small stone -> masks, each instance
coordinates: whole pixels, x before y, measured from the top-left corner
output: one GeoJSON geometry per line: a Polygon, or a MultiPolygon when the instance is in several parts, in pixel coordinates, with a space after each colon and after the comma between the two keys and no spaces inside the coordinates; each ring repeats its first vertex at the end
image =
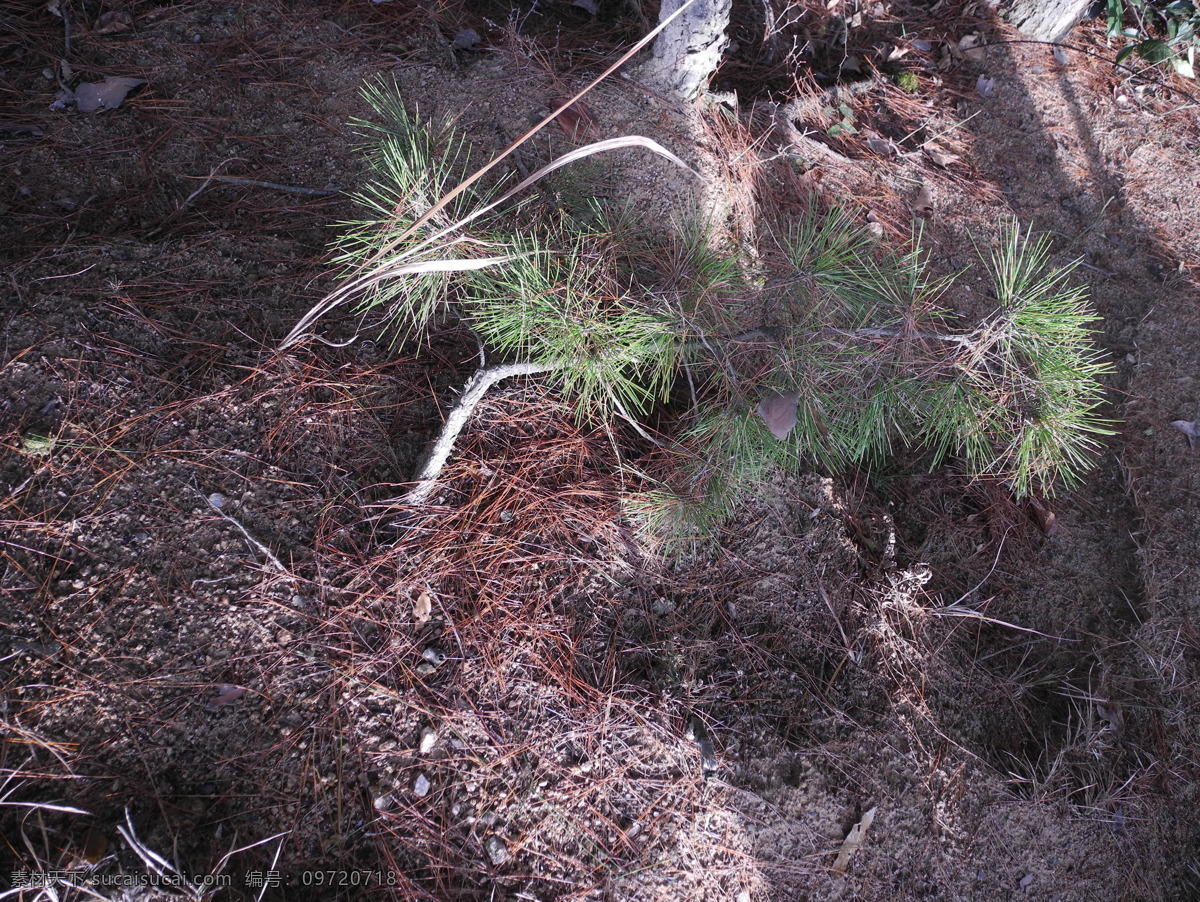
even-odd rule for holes
{"type": "Polygon", "coordinates": [[[506,844],[499,837],[492,835],[484,842],[484,848],[487,855],[493,866],[500,866],[508,859],[509,853],[506,844]]]}
{"type": "Polygon", "coordinates": [[[379,811],[386,811],[392,808],[395,803],[395,798],[391,793],[387,793],[376,798],[373,802],[374,808],[379,811]]]}
{"type": "Polygon", "coordinates": [[[426,661],[425,661],[417,665],[416,670],[419,675],[426,676],[433,674],[436,670],[436,665],[426,661]]]}
{"type": "Polygon", "coordinates": [[[419,774],[413,784],[413,793],[420,798],[427,796],[431,789],[431,781],[423,774],[419,774]]]}
{"type": "Polygon", "coordinates": [[[419,753],[426,754],[430,752],[436,744],[439,738],[437,731],[431,728],[427,727],[422,730],[419,743],[419,753]]]}
{"type": "Polygon", "coordinates": [[[478,32],[473,29],[465,28],[458,32],[451,43],[453,50],[469,50],[473,49],[480,43],[482,39],[478,32]]]}
{"type": "Polygon", "coordinates": [[[220,510],[224,508],[227,502],[227,497],[218,492],[209,495],[207,499],[208,503],[215,509],[220,510]]]}
{"type": "Polygon", "coordinates": [[[422,653],[422,658],[436,667],[442,664],[446,658],[445,654],[435,647],[428,647],[422,653]]]}

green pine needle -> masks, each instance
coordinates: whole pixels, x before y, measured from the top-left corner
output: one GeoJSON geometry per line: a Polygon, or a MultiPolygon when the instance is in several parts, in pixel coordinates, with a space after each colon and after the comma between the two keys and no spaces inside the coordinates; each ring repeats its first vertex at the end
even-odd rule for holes
{"type": "MultiPolygon", "coordinates": [[[[361,124],[371,176],[357,198],[363,214],[343,227],[336,251],[349,281],[310,314],[309,321],[347,298],[386,314],[394,341],[422,340],[438,318],[451,312],[472,328],[493,359],[543,365],[583,418],[644,415],[668,401],[684,409],[673,451],[680,459],[675,477],[637,500],[638,517],[658,529],[709,531],[776,470],[882,468],[898,449],[924,448],[933,467],[954,459],[973,475],[1005,480],[1019,496],[1080,482],[1113,426],[1102,414],[1109,366],[1095,349],[1095,317],[1081,288],[1070,283],[1073,266],[1053,267],[1049,239],[1009,225],[986,260],[998,309],[972,330],[955,331],[940,299],[955,280],[929,278],[918,235],[898,252],[880,248],[847,211],[809,209],[778,241],[783,266],[747,267],[743,253],[716,240],[714,226],[697,214],[684,222],[673,239],[645,231],[631,217],[584,198],[587,215],[548,215],[532,203],[517,217],[496,212],[494,192],[476,188],[444,200],[467,175],[468,157],[460,137],[406,112],[393,87],[379,83],[365,91],[379,121],[361,124]]],[[[644,138],[627,142],[668,153],[644,138]]],[[[570,162],[560,157],[546,172],[570,162]]]]}

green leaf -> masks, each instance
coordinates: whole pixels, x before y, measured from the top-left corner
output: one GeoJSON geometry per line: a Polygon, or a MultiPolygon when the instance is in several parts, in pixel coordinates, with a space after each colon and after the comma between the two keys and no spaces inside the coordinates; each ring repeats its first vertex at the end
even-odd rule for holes
{"type": "Polygon", "coordinates": [[[1192,22],[1182,23],[1171,22],[1174,27],[1171,30],[1171,39],[1169,43],[1173,46],[1190,42],[1196,42],[1195,26],[1192,22]]]}
{"type": "Polygon", "coordinates": [[[1158,64],[1166,62],[1174,57],[1173,51],[1164,41],[1157,39],[1150,39],[1136,45],[1136,52],[1144,59],[1153,64],[1158,64]]]}
{"type": "Polygon", "coordinates": [[[1107,0],[1107,15],[1108,37],[1113,38],[1120,36],[1122,30],[1124,11],[1124,5],[1123,0],[1107,0]]]}

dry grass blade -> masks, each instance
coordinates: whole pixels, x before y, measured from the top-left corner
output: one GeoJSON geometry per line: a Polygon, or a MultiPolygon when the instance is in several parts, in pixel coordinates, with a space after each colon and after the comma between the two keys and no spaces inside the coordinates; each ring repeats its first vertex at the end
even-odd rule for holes
{"type": "Polygon", "coordinates": [[[432,260],[409,263],[388,263],[340,287],[328,295],[306,313],[280,344],[281,349],[286,349],[300,340],[315,321],[372,285],[384,280],[408,275],[476,271],[514,259],[510,256],[469,259],[450,259],[432,260]]]}
{"type": "MultiPolygon", "coordinates": [[[[399,262],[437,245],[441,240],[495,209],[554,171],[595,154],[635,147],[643,147],[697,176],[696,172],[676,155],[654,140],[639,135],[632,135],[598,141],[571,151],[557,158],[530,175],[495,201],[448,225],[404,252],[395,260],[381,262],[381,253],[394,248],[401,239],[390,241],[364,265],[364,272],[333,291],[307,312],[281,343],[281,349],[286,349],[299,341],[318,318],[382,281],[407,275],[475,271],[513,260],[513,255],[461,260],[447,259],[409,263],[399,262]]],[[[404,235],[409,235],[435,211],[446,204],[462,188],[497,161],[493,161],[432,207],[404,235]]],[[[459,238],[446,243],[458,243],[465,239],[459,238]]]]}
{"type": "Polygon", "coordinates": [[[534,375],[555,370],[555,364],[529,363],[511,363],[479,370],[464,388],[458,403],[448,416],[444,427],[417,479],[417,486],[400,499],[403,504],[420,504],[427,500],[436,487],[438,478],[462,429],[466,424],[478,403],[495,383],[514,376],[534,375]]]}
{"type": "Polygon", "coordinates": [[[22,802],[0,801],[0,805],[12,807],[20,807],[38,810],[80,815],[90,815],[90,812],[70,806],[60,805],[50,803],[32,802],[22,802]]]}
{"type": "Polygon", "coordinates": [[[696,172],[677,156],[652,139],[634,135],[598,141],[565,154],[533,173],[504,195],[499,200],[480,211],[480,215],[506,201],[550,173],[568,164],[598,153],[630,147],[640,146],[650,150],[686,170],[698,176],[696,172]]]}

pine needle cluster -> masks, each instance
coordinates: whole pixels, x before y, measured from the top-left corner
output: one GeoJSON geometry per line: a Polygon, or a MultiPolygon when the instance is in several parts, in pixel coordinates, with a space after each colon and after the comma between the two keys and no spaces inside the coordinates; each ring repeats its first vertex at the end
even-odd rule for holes
{"type": "Polygon", "coordinates": [[[973,327],[960,329],[941,300],[955,280],[930,278],[918,236],[900,251],[882,248],[843,210],[811,210],[763,251],[767,263],[751,270],[696,217],[669,239],[649,238],[626,218],[599,209],[587,219],[502,208],[505,202],[566,161],[618,146],[643,146],[681,166],[682,162],[647,138],[618,139],[575,151],[511,188],[462,190],[470,161],[454,132],[409,115],[394,90],[375,85],[366,94],[380,121],[363,125],[372,177],[358,198],[364,216],[344,225],[337,258],[348,268],[345,282],[301,321],[289,343],[323,313],[348,300],[384,316],[396,342],[419,342],[442,317],[453,316],[470,326],[494,360],[508,367],[481,371],[472,383],[475,394],[507,375],[538,373],[557,381],[582,417],[636,419],[670,399],[685,410],[669,443],[679,459],[677,477],[642,500],[642,512],[663,526],[683,520],[702,527],[726,515],[742,496],[778,468],[878,469],[901,448],[925,452],[931,468],[954,458],[970,474],[1006,480],[1019,496],[1078,482],[1092,465],[1109,425],[1100,413],[1108,367],[1093,345],[1094,321],[1084,292],[1070,282],[1072,266],[1054,267],[1048,239],[1008,224],[984,262],[998,303],[995,312],[973,327]]]}

